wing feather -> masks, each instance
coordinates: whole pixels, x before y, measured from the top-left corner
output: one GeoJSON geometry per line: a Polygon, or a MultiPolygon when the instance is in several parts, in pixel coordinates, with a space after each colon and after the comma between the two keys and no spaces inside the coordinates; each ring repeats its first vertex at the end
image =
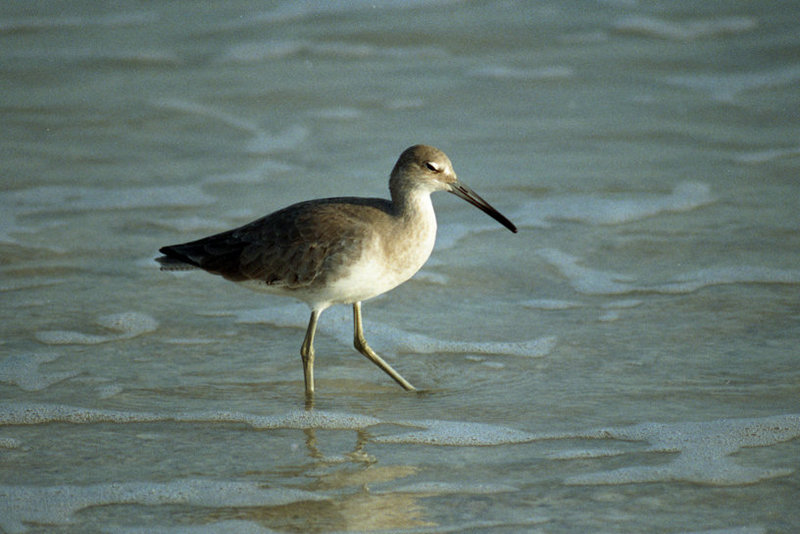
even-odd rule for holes
{"type": "Polygon", "coordinates": [[[182,262],[186,268],[197,267],[234,281],[257,280],[267,284],[295,288],[305,287],[337,274],[337,270],[360,257],[371,238],[369,222],[376,217],[388,217],[392,205],[386,200],[355,198],[339,198],[304,202],[290,206],[240,227],[191,242],[164,247],[160,250],[165,256],[158,259],[164,269],[177,269],[182,262]]]}

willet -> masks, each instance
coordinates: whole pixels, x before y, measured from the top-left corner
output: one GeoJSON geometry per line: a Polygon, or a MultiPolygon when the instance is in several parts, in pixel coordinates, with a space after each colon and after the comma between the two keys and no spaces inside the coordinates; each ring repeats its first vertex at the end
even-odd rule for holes
{"type": "Polygon", "coordinates": [[[202,269],[255,290],[297,298],[310,306],[311,315],[301,349],[306,395],[309,399],[314,394],[314,337],[320,313],[333,304],[352,304],[354,317],[354,347],[407,390],[414,390],[413,386],[370,348],[365,339],[362,325],[361,302],[391,290],[413,276],[428,259],[434,246],[437,224],[430,194],[436,191],[448,191],[478,207],[513,232],[518,232],[516,226],[457,178],[450,160],[442,151],[430,146],[417,145],[404,150],[391,172],[389,183],[391,199],[348,197],[320,199],[297,203],[240,227],[194,241],[160,248],[164,256],[156,258],[164,270],[202,269]]]}

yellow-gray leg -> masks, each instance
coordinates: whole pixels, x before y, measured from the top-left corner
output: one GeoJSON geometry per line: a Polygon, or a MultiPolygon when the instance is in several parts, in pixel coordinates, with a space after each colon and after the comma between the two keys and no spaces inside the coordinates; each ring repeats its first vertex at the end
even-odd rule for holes
{"type": "Polygon", "coordinates": [[[312,310],[304,341],[301,348],[301,356],[303,364],[305,388],[305,392],[307,397],[313,396],[314,392],[314,376],[313,372],[314,358],[314,350],[313,345],[319,312],[312,310]]]}
{"type": "Polygon", "coordinates": [[[357,302],[353,304],[354,324],[354,345],[357,350],[385,372],[401,386],[407,390],[415,390],[415,388],[370,348],[365,339],[363,332],[361,313],[361,303],[357,302]]]}

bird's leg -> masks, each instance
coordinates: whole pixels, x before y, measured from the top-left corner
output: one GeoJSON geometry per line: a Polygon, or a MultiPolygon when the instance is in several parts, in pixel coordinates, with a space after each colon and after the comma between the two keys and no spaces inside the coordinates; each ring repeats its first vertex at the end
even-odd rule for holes
{"type": "Polygon", "coordinates": [[[361,303],[356,301],[353,305],[354,323],[354,345],[357,350],[385,372],[401,386],[405,389],[410,391],[415,389],[411,384],[398,373],[369,347],[364,336],[363,331],[361,315],[361,303]]]}
{"type": "Polygon", "coordinates": [[[316,310],[312,310],[305,337],[301,349],[301,356],[303,364],[306,397],[309,398],[313,397],[314,391],[314,376],[313,372],[314,358],[314,350],[313,345],[319,312],[316,310]]]}

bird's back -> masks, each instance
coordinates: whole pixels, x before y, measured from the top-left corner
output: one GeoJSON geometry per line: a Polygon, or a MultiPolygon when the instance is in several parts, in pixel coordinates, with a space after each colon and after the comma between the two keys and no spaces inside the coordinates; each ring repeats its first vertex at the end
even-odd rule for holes
{"type": "Polygon", "coordinates": [[[254,281],[278,288],[297,289],[325,282],[329,277],[336,276],[343,265],[360,257],[371,236],[370,222],[391,220],[391,204],[388,200],[352,197],[342,197],[301,202],[273,213],[240,227],[191,242],[163,247],[159,250],[164,256],[157,259],[164,270],[177,270],[199,268],[237,282],[254,281]]]}

